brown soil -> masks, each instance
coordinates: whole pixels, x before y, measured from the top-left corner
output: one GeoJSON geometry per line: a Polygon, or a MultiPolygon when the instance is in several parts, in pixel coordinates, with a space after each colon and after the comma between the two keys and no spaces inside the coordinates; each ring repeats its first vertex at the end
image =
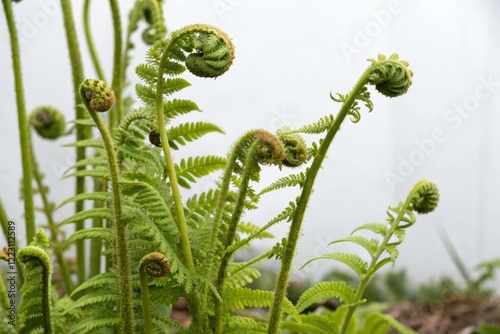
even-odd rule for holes
{"type": "MultiPolygon", "coordinates": [[[[500,299],[496,298],[464,295],[452,295],[441,301],[432,304],[426,303],[417,303],[403,302],[395,304],[389,309],[388,313],[397,319],[406,326],[411,328],[420,334],[470,334],[481,324],[486,323],[492,325],[500,326],[500,299]]],[[[389,332],[392,334],[398,332],[389,332]]]]}

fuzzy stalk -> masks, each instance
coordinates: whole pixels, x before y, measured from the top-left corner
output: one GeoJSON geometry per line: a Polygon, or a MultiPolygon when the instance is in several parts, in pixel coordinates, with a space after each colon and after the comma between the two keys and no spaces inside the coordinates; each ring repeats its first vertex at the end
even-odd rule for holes
{"type": "Polygon", "coordinates": [[[33,189],[31,175],[32,166],[30,148],[30,143],[29,126],[27,121],[25,105],[23,81],[18,38],[12,6],[11,0],[2,0],[5,15],[10,37],[14,76],[17,108],[19,133],[21,152],[23,179],[24,204],[25,218],[26,236],[28,244],[34,237],[36,232],[35,227],[35,220],[33,198],[33,189]]]}
{"type": "Polygon", "coordinates": [[[359,92],[367,84],[371,68],[369,68],[363,74],[354,87],[348,98],[340,110],[332,125],[328,131],[314,158],[303,185],[302,191],[293,217],[281,266],[275,289],[275,294],[270,316],[268,331],[269,334],[275,334],[279,331],[283,305],[293,260],[298,239],[300,234],[301,226],[312,190],[314,182],[329,148],[342,123],[346,117],[359,92]]]}
{"type": "Polygon", "coordinates": [[[62,277],[66,287],[68,296],[70,295],[74,288],[73,283],[70,277],[70,273],[66,262],[63,255],[63,250],[62,243],[58,241],[57,234],[58,236],[57,225],[53,217],[54,205],[49,202],[47,195],[46,188],[43,183],[42,179],[42,175],[39,170],[36,158],[32,149],[33,176],[37,185],[42,200],[43,210],[47,220],[49,230],[51,231],[51,238],[50,238],[53,250],[60,268],[62,277]]]}
{"type": "MultiPolygon", "coordinates": [[[[83,82],[84,78],[81,56],[74,21],[71,4],[70,0],[61,0],[62,11],[63,15],[70,60],[71,64],[74,93],[76,117],[79,120],[87,118],[84,109],[79,106],[82,102],[79,92],[79,85],[83,82]]],[[[83,239],[76,242],[77,254],[77,271],[79,284],[83,283],[86,279],[86,260],[85,243],[83,239]]],[[[77,141],[91,138],[91,128],[77,124],[76,127],[76,137],[77,141]]],[[[85,177],[78,176],[76,179],[76,193],[77,195],[85,192],[85,177]]],[[[86,158],[86,151],[84,147],[76,147],[76,158],[77,162],[86,158]]],[[[84,208],[84,201],[77,201],[75,204],[75,213],[81,212],[84,208]]],[[[76,222],[76,232],[85,228],[84,221],[76,222]]],[[[77,171],[84,170],[84,166],[77,168],[77,171]]]]}
{"type": "Polygon", "coordinates": [[[142,309],[144,320],[144,326],[145,334],[154,334],[154,331],[152,322],[152,318],[151,307],[149,297],[148,280],[146,271],[141,270],[139,271],[140,279],[141,294],[142,304],[142,309]]]}
{"type": "Polygon", "coordinates": [[[131,277],[129,261],[128,242],[126,230],[126,226],[122,219],[122,196],[119,184],[119,170],[116,153],[110,133],[101,117],[89,106],[87,101],[83,99],[84,104],[93,120],[96,124],[102,137],[108,160],[112,193],[113,219],[113,224],[115,237],[116,259],[116,266],[117,270],[120,295],[120,317],[121,333],[134,334],[134,328],[132,306],[132,294],[131,277]]]}
{"type": "Polygon", "coordinates": [[[110,128],[112,130],[117,127],[123,117],[122,93],[123,87],[123,75],[122,44],[122,31],[118,0],[110,0],[110,5],[112,14],[114,35],[114,50],[112,88],[115,94],[115,99],[114,108],[111,109],[109,114],[110,128]]]}
{"type": "Polygon", "coordinates": [[[86,42],[91,56],[92,62],[98,78],[101,80],[105,80],[104,75],[95,47],[91,31],[90,16],[90,6],[91,0],[85,0],[84,4],[83,15],[83,20],[86,42]]]}
{"type": "MultiPolygon", "coordinates": [[[[232,216],[229,224],[225,242],[223,246],[225,250],[232,244],[236,235],[237,227],[243,211],[251,174],[255,169],[255,164],[259,164],[256,158],[256,151],[260,143],[260,140],[256,140],[249,149],[239,188],[238,196],[232,216]]],[[[224,288],[224,284],[226,276],[227,267],[231,258],[233,253],[225,252],[222,258],[219,268],[216,285],[222,296],[224,288]]],[[[223,301],[216,299],[215,302],[215,321],[214,334],[221,334],[223,329],[223,301]]]]}

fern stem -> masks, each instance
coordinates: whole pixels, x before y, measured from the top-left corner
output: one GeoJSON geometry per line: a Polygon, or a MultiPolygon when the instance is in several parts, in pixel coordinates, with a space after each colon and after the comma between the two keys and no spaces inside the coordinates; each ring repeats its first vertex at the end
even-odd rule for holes
{"type": "Polygon", "coordinates": [[[348,327],[354,313],[363,295],[364,291],[370,280],[375,273],[377,269],[376,267],[379,259],[394,233],[405,214],[414,194],[411,192],[408,196],[404,204],[401,209],[384,236],[383,240],[376,251],[372,256],[372,259],[368,267],[366,274],[362,276],[358,285],[355,296],[353,300],[353,305],[349,306],[340,331],[340,334],[344,334],[347,333],[348,327]]]}
{"type": "MultiPolygon", "coordinates": [[[[224,250],[226,250],[233,242],[236,235],[237,227],[243,211],[248,189],[248,186],[252,172],[255,170],[255,166],[258,162],[256,158],[256,151],[261,141],[256,139],[249,149],[239,187],[238,197],[235,206],[228,228],[224,245],[224,250]]],[[[223,296],[224,284],[227,274],[227,268],[229,261],[233,254],[232,252],[225,252],[222,258],[219,268],[216,285],[223,296]]],[[[215,302],[215,321],[214,334],[221,334],[223,329],[223,302],[217,299],[215,302]]]]}
{"type": "Polygon", "coordinates": [[[128,242],[126,231],[126,227],[122,219],[122,197],[119,182],[119,168],[117,162],[116,152],[112,140],[110,133],[100,116],[88,106],[87,101],[84,100],[84,104],[98,128],[104,143],[108,161],[113,199],[113,224],[115,231],[116,265],[118,274],[120,297],[120,307],[121,333],[133,334],[134,330],[132,306],[132,297],[131,276],[129,263],[128,242]]]}
{"type": "Polygon", "coordinates": [[[89,50],[94,68],[97,74],[97,77],[101,80],[105,80],[103,71],[98,58],[97,52],[96,52],[91,31],[90,16],[90,6],[91,0],[85,0],[84,4],[83,15],[83,21],[87,46],[89,50]]]}
{"type": "Polygon", "coordinates": [[[63,250],[62,243],[58,239],[57,225],[54,220],[53,215],[54,207],[53,203],[49,203],[46,188],[43,183],[42,179],[42,175],[39,170],[37,161],[33,150],[31,150],[32,154],[33,176],[37,185],[42,200],[43,210],[47,219],[48,227],[51,232],[51,242],[53,250],[60,268],[62,277],[66,287],[68,296],[72,292],[74,288],[67,265],[63,255],[63,250]]]}
{"type": "Polygon", "coordinates": [[[143,309],[142,309],[145,325],[145,334],[154,334],[154,331],[152,321],[151,307],[149,299],[149,295],[148,282],[147,273],[143,270],[139,270],[140,279],[141,293],[142,303],[143,309]]]}
{"type": "MultiPolygon", "coordinates": [[[[70,60],[71,64],[74,93],[76,115],[76,119],[80,120],[87,118],[83,108],[79,107],[82,101],[79,92],[79,86],[84,80],[82,61],[74,21],[71,4],[70,0],[61,0],[62,9],[70,60]]],[[[77,267],[78,281],[81,285],[86,279],[86,260],[85,243],[83,239],[77,242],[77,267]]],[[[77,124],[76,127],[76,137],[77,141],[91,138],[91,128],[77,124]]],[[[85,192],[85,178],[79,175],[76,179],[76,195],[80,194],[85,192]]],[[[76,158],[77,162],[86,158],[86,151],[84,147],[76,147],[76,158]]],[[[81,212],[85,207],[82,200],[75,202],[75,213],[81,212]]],[[[76,232],[85,228],[84,221],[76,222],[76,232]]],[[[86,169],[82,166],[77,168],[77,172],[86,169]]]]}
{"type": "MultiPolygon", "coordinates": [[[[102,248],[103,244],[102,240],[94,237],[91,241],[90,269],[89,278],[94,276],[100,273],[101,268],[101,264],[102,248]]],[[[94,191],[99,192],[103,192],[107,191],[107,183],[105,180],[98,178],[94,178],[94,191]]],[[[92,225],[94,228],[98,228],[103,227],[103,219],[99,218],[94,218],[92,225]]],[[[104,208],[104,201],[94,201],[94,208],[104,208]]]]}
{"type": "Polygon", "coordinates": [[[275,294],[270,316],[268,334],[275,334],[279,331],[283,305],[283,300],[285,296],[295,251],[307,205],[311,194],[313,185],[322,163],[331,144],[342,123],[346,117],[357,96],[360,91],[367,83],[370,72],[370,67],[363,74],[354,87],[348,98],[343,105],[332,125],[328,131],[316,154],[310,167],[303,185],[302,191],[294,213],[287,241],[287,244],[282,259],[282,263],[275,290],[275,294]]]}
{"type": "Polygon", "coordinates": [[[18,121],[22,163],[24,200],[25,223],[27,244],[35,237],[35,220],[33,200],[33,191],[31,174],[32,166],[30,150],[30,143],[29,128],[26,115],[23,81],[18,38],[12,6],[11,0],[2,0],[10,37],[15,86],[18,121]]]}
{"type": "MultiPolygon", "coordinates": [[[[0,221],[5,238],[7,242],[8,245],[10,240],[9,237],[9,233],[8,224],[9,220],[1,199],[0,200],[0,221]]],[[[18,279],[16,283],[18,287],[22,287],[24,280],[24,272],[23,267],[19,261],[17,257],[16,258],[16,267],[18,275],[18,279]]],[[[14,245],[16,252],[19,248],[17,238],[14,237],[14,245]]]]}
{"type": "Polygon", "coordinates": [[[113,21],[114,39],[114,51],[112,88],[115,94],[115,99],[114,108],[111,109],[109,114],[110,128],[112,130],[117,127],[123,117],[122,93],[123,85],[122,40],[122,31],[120,14],[117,0],[110,0],[113,21]]]}

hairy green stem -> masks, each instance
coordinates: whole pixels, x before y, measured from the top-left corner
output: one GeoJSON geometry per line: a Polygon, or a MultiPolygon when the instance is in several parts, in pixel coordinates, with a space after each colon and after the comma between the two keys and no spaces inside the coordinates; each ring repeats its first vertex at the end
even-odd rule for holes
{"type": "Polygon", "coordinates": [[[379,259],[401,221],[402,220],[407,209],[410,204],[414,194],[412,191],[408,196],[403,206],[396,217],[384,236],[382,243],[379,246],[376,252],[371,256],[372,258],[367,270],[366,274],[362,277],[358,285],[355,296],[353,301],[353,305],[349,306],[340,331],[340,334],[343,334],[347,333],[348,327],[359,302],[363,295],[364,291],[370,280],[375,273],[377,269],[376,267],[379,259]]]}
{"type": "Polygon", "coordinates": [[[142,304],[143,308],[142,309],[145,325],[145,334],[154,334],[154,331],[152,321],[151,304],[150,306],[149,295],[148,282],[147,273],[143,270],[139,269],[140,280],[141,292],[142,304]]]}
{"type": "Polygon", "coordinates": [[[84,4],[83,15],[83,21],[87,46],[89,50],[94,68],[96,72],[99,79],[104,81],[105,80],[103,71],[102,70],[94,44],[91,31],[90,16],[90,6],[91,0],[85,0],[84,4]]]}
{"type": "Polygon", "coordinates": [[[122,93],[123,85],[123,76],[122,43],[122,32],[121,21],[118,3],[118,0],[110,0],[113,21],[114,39],[114,51],[112,88],[115,94],[115,101],[114,106],[110,111],[109,117],[110,125],[110,129],[112,130],[117,127],[123,117],[122,93]]]}
{"type": "Polygon", "coordinates": [[[303,185],[302,191],[294,213],[289,233],[280,271],[275,289],[275,294],[270,316],[268,334],[275,334],[279,331],[282,312],[283,299],[284,299],[297,243],[300,233],[302,223],[315,179],[320,169],[321,165],[334,138],[361,89],[367,84],[370,71],[370,67],[363,74],[354,87],[348,98],[340,110],[334,122],[328,131],[314,158],[303,185]]]}
{"type": "Polygon", "coordinates": [[[31,174],[32,166],[30,150],[30,143],[29,126],[27,121],[24,96],[24,92],[19,45],[17,31],[14,16],[12,9],[12,4],[11,0],[2,0],[5,15],[10,37],[15,86],[18,121],[22,163],[23,179],[24,204],[26,235],[27,243],[31,242],[35,235],[35,221],[33,199],[33,191],[31,174]]]}
{"type": "MultiPolygon", "coordinates": [[[[103,243],[101,239],[97,238],[93,238],[91,241],[90,252],[91,250],[90,261],[90,269],[89,278],[94,276],[100,273],[101,267],[101,263],[102,249],[103,243]]],[[[94,191],[99,192],[103,192],[107,191],[107,183],[105,180],[98,178],[94,178],[94,191]]],[[[99,228],[103,227],[103,219],[99,218],[94,218],[92,225],[95,228],[99,228]]],[[[104,208],[105,204],[103,201],[94,201],[94,208],[104,208]]]]}
{"type": "MultiPolygon", "coordinates": [[[[9,233],[8,235],[9,229],[9,220],[1,199],[0,200],[0,221],[5,238],[8,246],[11,247],[10,244],[9,233]]],[[[16,267],[19,279],[16,282],[17,286],[20,287],[23,285],[24,279],[24,270],[16,255],[16,267]]],[[[18,243],[15,235],[11,237],[14,238],[14,245],[16,252],[19,248],[18,243]]]]}
{"type": "Polygon", "coordinates": [[[42,179],[42,175],[39,170],[36,158],[33,150],[31,150],[32,154],[33,176],[37,185],[42,201],[43,207],[43,211],[47,219],[48,227],[51,232],[51,241],[52,247],[61,271],[61,274],[67,290],[67,294],[70,295],[74,288],[73,283],[71,280],[69,269],[63,255],[63,250],[62,243],[58,239],[57,225],[54,220],[53,215],[54,207],[53,203],[50,203],[47,196],[46,188],[43,183],[42,179]]]}
{"type": "MultiPolygon", "coordinates": [[[[258,162],[255,156],[256,152],[261,140],[256,140],[249,149],[239,188],[238,196],[232,216],[229,224],[225,242],[223,246],[225,250],[232,244],[236,235],[237,227],[243,211],[248,190],[248,186],[250,179],[251,173],[255,170],[255,166],[258,162]]],[[[219,268],[216,285],[222,296],[223,294],[225,279],[227,275],[227,267],[231,258],[234,253],[225,252],[222,258],[219,268]]],[[[223,329],[223,301],[216,299],[215,302],[215,319],[214,334],[221,334],[223,329]]]]}
{"type": "MultiPolygon", "coordinates": [[[[79,106],[82,102],[79,92],[79,85],[83,82],[84,78],[81,56],[74,21],[71,4],[70,0],[61,0],[62,11],[63,15],[70,60],[71,64],[76,116],[78,120],[87,118],[84,109],[79,106]]],[[[84,240],[79,240],[76,245],[77,249],[77,271],[79,284],[83,283],[86,279],[86,259],[85,244],[84,240]]],[[[91,131],[90,127],[76,124],[76,137],[77,141],[87,139],[91,137],[91,131]]],[[[85,192],[85,178],[79,175],[76,179],[76,195],[80,194],[85,192]]],[[[86,158],[86,151],[84,147],[76,147],[76,158],[77,162],[86,158]]],[[[84,201],[77,201],[75,204],[75,213],[81,212],[84,208],[84,201]]],[[[76,232],[85,228],[84,221],[76,222],[76,232]]],[[[77,172],[85,169],[85,165],[77,168],[77,172]]]]}
{"type": "Polygon", "coordinates": [[[115,150],[110,133],[100,116],[93,110],[92,110],[84,99],[84,104],[98,128],[102,137],[107,155],[109,168],[113,202],[113,224],[115,231],[116,265],[118,274],[120,297],[120,306],[121,333],[125,333],[130,334],[134,333],[134,328],[132,306],[132,297],[131,276],[129,263],[128,242],[125,224],[122,219],[122,196],[119,184],[119,169],[115,150]]]}

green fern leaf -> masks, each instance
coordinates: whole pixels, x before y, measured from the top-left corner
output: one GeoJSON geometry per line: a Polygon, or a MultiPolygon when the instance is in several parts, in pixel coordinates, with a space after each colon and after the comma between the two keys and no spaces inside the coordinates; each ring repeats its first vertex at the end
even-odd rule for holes
{"type": "Polygon", "coordinates": [[[167,119],[172,119],[178,116],[186,114],[193,111],[201,111],[197,104],[189,100],[178,99],[175,99],[164,102],[164,112],[167,119]]]}
{"type": "Polygon", "coordinates": [[[66,174],[69,170],[81,167],[91,166],[95,167],[100,166],[107,166],[108,164],[106,158],[103,156],[95,156],[97,157],[93,157],[80,160],[70,167],[64,174],[66,174]]]}
{"type": "Polygon", "coordinates": [[[310,314],[301,316],[302,321],[300,324],[295,322],[289,321],[285,321],[280,328],[294,332],[313,334],[335,334],[339,333],[339,329],[338,325],[334,322],[321,315],[315,314],[310,314]]]}
{"type": "Polygon", "coordinates": [[[108,288],[115,287],[117,280],[116,274],[112,273],[101,273],[89,279],[81,284],[72,292],[71,297],[73,297],[86,289],[93,288],[91,289],[104,288],[102,287],[108,288]]]}
{"type": "Polygon", "coordinates": [[[357,333],[362,334],[386,334],[392,326],[402,334],[416,334],[418,333],[406,327],[400,323],[390,315],[377,313],[373,313],[368,316],[366,320],[364,328],[357,333]]]}
{"type": "Polygon", "coordinates": [[[384,246],[384,251],[385,251],[389,254],[391,261],[392,262],[394,263],[398,257],[399,256],[399,252],[396,246],[397,245],[389,245],[391,244],[384,246]]]}
{"type": "Polygon", "coordinates": [[[282,178],[260,191],[259,196],[269,192],[287,187],[294,187],[298,185],[298,186],[302,187],[303,184],[305,180],[306,175],[304,172],[300,172],[302,173],[289,175],[282,178]]]}
{"type": "Polygon", "coordinates": [[[72,216],[62,221],[58,226],[62,226],[71,223],[75,223],[82,220],[98,218],[99,219],[106,219],[111,220],[113,216],[111,211],[109,209],[103,208],[92,208],[94,209],[90,209],[79,212],[72,216]]]}
{"type": "MultiPolygon", "coordinates": [[[[242,309],[246,307],[269,307],[272,305],[274,298],[274,294],[272,291],[254,290],[243,288],[227,288],[225,291],[224,300],[226,309],[237,308],[242,309]]],[[[293,317],[297,322],[301,322],[300,316],[293,304],[289,300],[285,298],[283,311],[293,317]]]]}
{"type": "Polygon", "coordinates": [[[268,334],[268,327],[266,323],[262,322],[258,322],[251,318],[244,317],[238,316],[231,316],[225,325],[224,332],[225,334],[229,333],[246,334],[268,334]]]}
{"type": "Polygon", "coordinates": [[[370,240],[364,237],[358,236],[351,236],[349,237],[337,240],[334,241],[329,243],[328,246],[329,246],[336,243],[345,242],[349,242],[354,243],[362,247],[372,256],[375,254],[379,246],[379,241],[375,239],[370,239],[370,240]]]}
{"type": "Polygon", "coordinates": [[[249,222],[239,222],[237,228],[240,233],[244,233],[248,235],[255,235],[255,239],[275,238],[273,234],[267,231],[260,231],[261,229],[262,228],[249,222]]]}
{"type": "Polygon", "coordinates": [[[190,157],[187,161],[184,159],[181,160],[180,164],[175,166],[179,183],[181,185],[186,188],[190,188],[188,181],[192,182],[196,182],[195,178],[199,178],[207,175],[214,171],[222,169],[226,166],[226,158],[222,157],[214,156],[203,156],[194,158],[190,157]]]}
{"type": "Polygon", "coordinates": [[[304,126],[296,130],[291,131],[291,133],[301,133],[314,134],[318,134],[322,133],[326,131],[330,128],[334,121],[334,119],[333,115],[328,115],[321,118],[321,119],[316,122],[309,125],[304,126]]]}
{"type": "Polygon", "coordinates": [[[60,208],[65,205],[72,202],[82,201],[87,200],[98,201],[102,201],[106,202],[111,201],[111,193],[107,192],[93,192],[89,193],[85,193],[79,194],[68,199],[67,199],[60,204],[58,208],[60,208]]]}
{"type": "Polygon", "coordinates": [[[321,282],[308,289],[302,294],[297,302],[296,307],[297,310],[300,314],[302,312],[308,307],[319,301],[330,298],[337,298],[348,305],[354,305],[353,302],[355,298],[355,290],[344,282],[321,282]]]}
{"type": "Polygon", "coordinates": [[[186,145],[186,142],[191,142],[200,138],[206,134],[215,132],[224,133],[219,127],[214,124],[206,122],[198,122],[194,123],[187,123],[172,127],[168,129],[167,133],[171,147],[174,149],[178,149],[177,144],[182,145],[186,145]]]}
{"type": "Polygon", "coordinates": [[[93,169],[84,169],[62,177],[62,180],[72,177],[95,177],[107,179],[109,176],[109,172],[107,168],[105,167],[97,167],[93,169]]]}
{"type": "Polygon", "coordinates": [[[311,259],[304,264],[301,269],[311,262],[321,259],[329,259],[338,261],[343,263],[347,265],[357,273],[359,277],[361,277],[366,274],[369,265],[358,256],[353,254],[341,253],[335,252],[337,253],[333,253],[320,256],[311,259]]]}
{"type": "Polygon", "coordinates": [[[380,223],[369,223],[360,226],[354,230],[351,234],[351,235],[360,230],[368,230],[382,236],[385,236],[388,231],[388,227],[384,224],[380,223]]]}
{"type": "Polygon", "coordinates": [[[104,149],[104,145],[102,139],[85,139],[87,140],[82,140],[72,143],[61,145],[64,147],[75,147],[94,148],[99,148],[104,149]]]}
{"type": "Polygon", "coordinates": [[[104,303],[110,303],[108,302],[114,303],[118,306],[120,297],[117,293],[109,292],[101,290],[98,290],[83,296],[76,301],[72,306],[65,310],[66,314],[71,312],[76,309],[78,309],[86,306],[99,304],[104,303]]]}
{"type": "Polygon", "coordinates": [[[110,229],[106,228],[97,227],[93,228],[88,228],[74,232],[65,242],[64,247],[66,247],[75,241],[95,238],[99,239],[108,240],[112,240],[113,235],[110,229]]]}
{"type": "Polygon", "coordinates": [[[117,328],[120,323],[120,318],[109,314],[101,314],[99,315],[95,315],[91,317],[85,319],[81,321],[72,328],[69,334],[81,334],[94,333],[98,333],[97,330],[103,328],[117,328]]]}

